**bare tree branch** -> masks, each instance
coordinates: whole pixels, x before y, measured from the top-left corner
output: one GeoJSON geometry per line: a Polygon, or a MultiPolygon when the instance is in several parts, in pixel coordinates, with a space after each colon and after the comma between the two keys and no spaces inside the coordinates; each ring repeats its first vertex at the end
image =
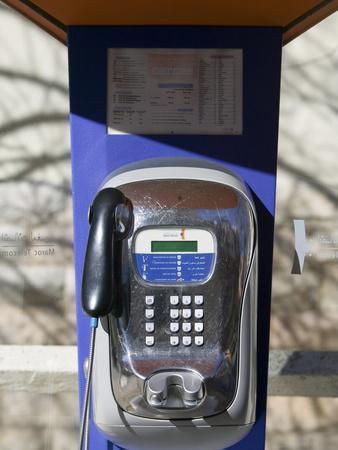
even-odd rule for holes
{"type": "Polygon", "coordinates": [[[68,114],[60,112],[51,112],[47,113],[42,113],[32,114],[22,118],[14,120],[10,122],[6,123],[0,127],[0,137],[2,136],[30,126],[36,126],[38,125],[62,122],[68,122],[69,118],[68,114]]]}
{"type": "Polygon", "coordinates": [[[7,78],[11,80],[20,80],[25,81],[36,84],[40,87],[44,87],[50,89],[56,90],[68,97],[68,87],[64,85],[53,80],[48,80],[41,77],[40,76],[12,70],[8,69],[0,68],[0,77],[7,78]]]}

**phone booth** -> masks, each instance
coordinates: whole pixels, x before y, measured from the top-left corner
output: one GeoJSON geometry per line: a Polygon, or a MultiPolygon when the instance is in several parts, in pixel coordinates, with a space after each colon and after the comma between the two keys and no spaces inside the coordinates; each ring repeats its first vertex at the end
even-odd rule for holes
{"type": "Polygon", "coordinates": [[[80,389],[85,390],[83,362],[87,357],[90,338],[88,318],[82,311],[82,293],[87,293],[87,311],[92,314],[107,292],[107,306],[114,291],[119,302],[109,306],[109,321],[99,320],[93,367],[91,446],[96,449],[111,448],[114,442],[127,449],[187,449],[260,448],[264,446],[274,209],[282,32],[281,28],[183,27],[71,27],[69,35],[73,185],[78,302],[80,389]],[[97,278],[93,283],[90,273],[106,280],[106,273],[94,269],[105,260],[104,249],[111,248],[112,232],[108,242],[100,242],[98,236],[108,236],[101,217],[114,215],[97,210],[103,193],[109,195],[107,189],[116,189],[125,197],[117,202],[127,210],[129,200],[134,212],[129,236],[127,220],[122,226],[128,238],[116,237],[115,253],[123,263],[114,269],[110,254],[108,290],[97,278]],[[207,259],[203,268],[186,260],[198,255],[199,248],[207,259]],[[164,264],[181,256],[182,271],[164,264]],[[191,280],[183,268],[200,267],[198,275],[191,280]],[[92,223],[88,224],[88,209],[91,204],[92,223]],[[195,304],[198,297],[203,297],[203,306],[195,304]],[[112,287],[112,271],[118,283],[112,287]],[[183,251],[186,244],[197,246],[183,251]],[[114,318],[110,313],[116,308],[118,312],[114,318]],[[93,251],[91,242],[99,242],[93,251]]]}
{"type": "Polygon", "coordinates": [[[262,450],[265,444],[265,430],[273,242],[281,56],[282,46],[336,9],[338,3],[311,0],[300,2],[282,2],[256,1],[249,5],[243,2],[200,1],[140,2],[94,2],[36,0],[29,2],[6,1],[69,46],[70,111],[72,159],[80,405],[82,413],[80,449],[176,450],[262,450]]]}

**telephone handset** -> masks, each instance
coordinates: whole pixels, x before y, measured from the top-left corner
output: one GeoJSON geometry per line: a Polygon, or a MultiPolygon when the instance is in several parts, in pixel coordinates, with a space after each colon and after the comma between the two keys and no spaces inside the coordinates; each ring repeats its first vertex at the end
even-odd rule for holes
{"type": "Polygon", "coordinates": [[[130,201],[124,196],[122,192],[114,188],[107,188],[100,191],[94,200],[90,208],[89,215],[90,229],[84,265],[82,287],[82,305],[84,310],[89,316],[98,318],[105,316],[110,313],[117,317],[121,314],[121,308],[116,294],[118,280],[114,269],[115,259],[119,252],[120,242],[128,236],[132,227],[133,219],[132,206],[130,201]]]}
{"type": "Polygon", "coordinates": [[[80,450],[87,450],[89,443],[89,426],[90,394],[96,335],[96,331],[98,324],[98,319],[112,313],[116,318],[122,314],[122,299],[119,299],[119,277],[120,271],[118,258],[121,253],[121,241],[128,237],[133,225],[133,213],[131,201],[126,198],[120,190],[113,188],[105,188],[98,193],[89,209],[89,218],[90,228],[84,264],[82,283],[82,308],[91,318],[91,336],[89,354],[87,361],[86,378],[87,378],[82,415],[80,433],[80,450]]]}

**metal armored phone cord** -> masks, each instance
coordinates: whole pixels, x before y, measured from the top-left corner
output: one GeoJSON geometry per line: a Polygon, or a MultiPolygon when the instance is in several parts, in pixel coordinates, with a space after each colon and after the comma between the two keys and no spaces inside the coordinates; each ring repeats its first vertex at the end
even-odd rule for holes
{"type": "Polygon", "coordinates": [[[81,421],[80,434],[80,443],[79,450],[89,450],[89,433],[90,425],[89,427],[90,411],[90,396],[93,364],[95,349],[96,332],[98,324],[98,318],[91,318],[90,323],[91,332],[90,341],[86,379],[86,384],[83,405],[81,421]]]}

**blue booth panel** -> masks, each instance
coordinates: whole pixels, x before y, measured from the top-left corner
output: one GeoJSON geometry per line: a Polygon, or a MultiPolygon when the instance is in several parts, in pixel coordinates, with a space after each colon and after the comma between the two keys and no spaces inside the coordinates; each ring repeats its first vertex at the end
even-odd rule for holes
{"type": "MultiPolygon", "coordinates": [[[[80,295],[82,271],[88,233],[87,211],[89,206],[104,178],[112,171],[126,164],[154,157],[196,157],[210,159],[231,169],[241,175],[251,189],[258,215],[259,241],[258,348],[257,420],[255,425],[247,437],[234,446],[231,450],[259,450],[264,449],[266,405],[272,263],[276,176],[282,30],[278,28],[194,27],[155,26],[115,27],[84,27],[70,26],[69,31],[69,61],[71,130],[76,279],[77,293],[77,321],[78,333],[80,398],[82,402],[85,381],[82,368],[88,352],[89,336],[89,318],[82,313],[80,295]],[[243,132],[239,135],[108,135],[106,126],[107,94],[107,49],[120,47],[129,48],[216,48],[243,49],[243,132]]],[[[93,424],[91,434],[91,448],[97,450],[112,450],[115,446],[107,442],[93,424]]]]}

